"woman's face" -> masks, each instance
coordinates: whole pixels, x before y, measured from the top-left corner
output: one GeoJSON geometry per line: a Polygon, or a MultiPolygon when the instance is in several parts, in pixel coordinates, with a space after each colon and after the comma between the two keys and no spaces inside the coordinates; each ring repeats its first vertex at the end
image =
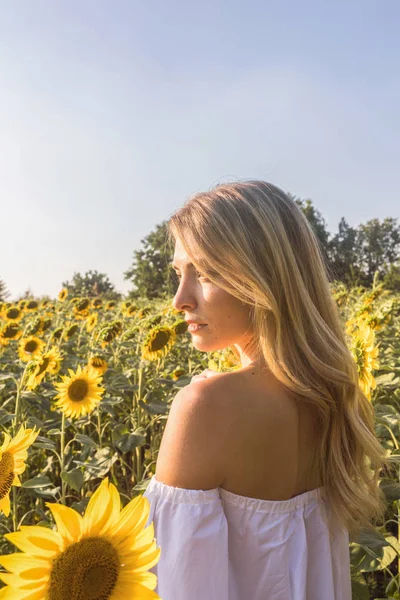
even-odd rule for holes
{"type": "Polygon", "coordinates": [[[235,345],[242,356],[242,367],[253,360],[254,353],[250,349],[252,339],[250,313],[249,306],[245,304],[197,272],[180,242],[177,240],[172,264],[177,274],[179,281],[179,286],[173,300],[173,305],[176,310],[183,311],[185,320],[192,320],[206,325],[197,331],[189,332],[192,337],[193,345],[200,351],[208,352],[220,350],[235,345]]]}

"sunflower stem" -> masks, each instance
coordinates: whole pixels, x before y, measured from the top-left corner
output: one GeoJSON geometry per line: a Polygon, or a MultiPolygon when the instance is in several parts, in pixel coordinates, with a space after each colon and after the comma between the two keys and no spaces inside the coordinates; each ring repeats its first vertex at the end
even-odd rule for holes
{"type": "Polygon", "coordinates": [[[17,428],[18,427],[19,417],[21,406],[20,397],[21,399],[21,392],[23,388],[25,378],[27,370],[29,363],[27,363],[24,370],[21,378],[18,385],[17,384],[17,389],[15,407],[15,413],[13,425],[13,432],[15,436],[17,428]]]}
{"type": "Polygon", "coordinates": [[[99,441],[99,445],[101,449],[102,446],[102,438],[101,425],[100,412],[98,407],[97,412],[97,429],[99,441]]]}
{"type": "Polygon", "coordinates": [[[60,467],[61,489],[61,503],[65,505],[66,503],[66,483],[62,477],[64,471],[65,457],[65,415],[62,411],[61,435],[60,442],[61,445],[60,450],[60,467]]]}
{"type": "Polygon", "coordinates": [[[18,525],[18,508],[17,495],[17,491],[16,486],[13,486],[12,491],[12,497],[13,511],[12,509],[13,517],[13,532],[17,531],[18,525]]]}

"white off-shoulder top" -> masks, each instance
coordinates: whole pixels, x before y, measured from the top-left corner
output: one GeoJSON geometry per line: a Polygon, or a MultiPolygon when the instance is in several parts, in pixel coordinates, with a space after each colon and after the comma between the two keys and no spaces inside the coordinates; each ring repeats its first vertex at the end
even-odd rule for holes
{"type": "Polygon", "coordinates": [[[147,525],[153,522],[157,547],[162,547],[159,562],[149,570],[159,576],[155,592],[164,600],[351,600],[350,560],[348,531],[331,517],[331,527],[327,527],[322,517],[328,511],[323,486],[283,501],[260,500],[235,494],[220,487],[208,490],[198,490],[172,487],[161,482],[153,475],[144,494],[151,504],[147,525]]]}

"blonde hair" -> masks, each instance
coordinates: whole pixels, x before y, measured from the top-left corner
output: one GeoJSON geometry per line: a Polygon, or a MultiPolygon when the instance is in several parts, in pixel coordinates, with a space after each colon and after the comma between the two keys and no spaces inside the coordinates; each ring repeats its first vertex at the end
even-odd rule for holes
{"type": "Polygon", "coordinates": [[[363,527],[371,527],[375,521],[384,519],[386,507],[385,496],[379,486],[380,469],[389,467],[384,450],[374,434],[374,409],[359,387],[357,365],[348,347],[340,315],[330,287],[328,270],[319,242],[301,208],[276,186],[262,181],[247,181],[218,185],[210,191],[193,195],[168,221],[167,233],[170,243],[179,238],[196,268],[212,281],[232,295],[249,305],[255,340],[268,368],[277,379],[315,409],[319,434],[313,467],[324,487],[332,512],[350,534],[357,535],[363,527]]]}

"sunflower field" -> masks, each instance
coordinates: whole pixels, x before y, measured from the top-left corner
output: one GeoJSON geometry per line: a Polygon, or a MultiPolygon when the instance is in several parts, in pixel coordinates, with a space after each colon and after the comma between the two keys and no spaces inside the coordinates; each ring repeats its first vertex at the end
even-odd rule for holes
{"type": "MultiPolygon", "coordinates": [[[[73,600],[83,598],[122,599],[132,596],[132,589],[141,598],[155,599],[156,578],[149,570],[159,559],[152,526],[144,527],[148,516],[142,495],[153,473],[170,403],[180,388],[189,384],[192,376],[207,368],[227,372],[240,367],[230,350],[205,354],[194,349],[182,315],[164,302],[107,301],[101,298],[70,298],[64,288],[55,301],[33,299],[0,304],[0,473],[0,581],[0,600],[73,600]],[[121,572],[117,557],[123,555],[124,568],[121,572]]],[[[358,370],[360,385],[375,409],[377,434],[393,464],[393,473],[382,473],[381,484],[389,503],[384,526],[366,532],[350,543],[353,597],[362,600],[392,598],[400,600],[400,298],[376,282],[370,290],[360,287],[350,289],[337,282],[332,289],[358,370]]]]}

